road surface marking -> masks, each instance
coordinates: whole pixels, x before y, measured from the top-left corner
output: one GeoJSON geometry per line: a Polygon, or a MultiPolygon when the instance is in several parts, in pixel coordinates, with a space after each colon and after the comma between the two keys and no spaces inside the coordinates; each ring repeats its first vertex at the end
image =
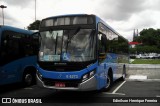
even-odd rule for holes
{"type": "Polygon", "coordinates": [[[125,81],[119,85],[112,93],[115,94],[120,88],[121,86],[122,88],[123,84],[127,81],[125,81]]]}
{"type": "Polygon", "coordinates": [[[123,93],[115,93],[103,92],[103,94],[107,94],[116,95],[126,95],[123,93]]]}
{"type": "Polygon", "coordinates": [[[141,81],[150,82],[154,82],[152,81],[156,82],[160,82],[160,79],[132,79],[126,78],[126,81],[141,81]]]}
{"type": "Polygon", "coordinates": [[[30,90],[34,88],[32,88],[26,87],[28,88],[23,88],[27,90],[29,89],[30,90]]]}
{"type": "Polygon", "coordinates": [[[158,94],[156,97],[160,97],[158,94]]]}
{"type": "Polygon", "coordinates": [[[138,80],[143,80],[147,79],[147,76],[145,75],[131,75],[130,74],[129,79],[138,80]]]}

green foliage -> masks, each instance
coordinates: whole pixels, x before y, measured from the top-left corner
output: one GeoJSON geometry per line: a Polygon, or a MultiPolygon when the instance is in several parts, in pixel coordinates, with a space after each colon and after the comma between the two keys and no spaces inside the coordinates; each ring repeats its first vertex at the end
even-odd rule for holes
{"type": "Polygon", "coordinates": [[[40,20],[36,20],[36,21],[32,23],[28,26],[28,30],[39,30],[39,26],[41,21],[40,20]]]}
{"type": "Polygon", "coordinates": [[[144,29],[140,32],[140,36],[136,37],[134,40],[134,41],[142,43],[141,45],[137,45],[135,48],[131,48],[130,51],[130,53],[137,53],[135,52],[140,53],[152,53],[150,52],[160,53],[160,29],[154,30],[156,29],[150,28],[148,29],[144,29]]]}
{"type": "Polygon", "coordinates": [[[160,59],[136,59],[130,64],[160,64],[160,59]]]}
{"type": "Polygon", "coordinates": [[[130,54],[135,54],[137,50],[136,48],[129,48],[130,54]]]}
{"type": "Polygon", "coordinates": [[[153,45],[154,46],[147,46],[149,45],[143,46],[145,45],[141,46],[140,45],[136,47],[138,53],[150,53],[154,52],[155,53],[159,53],[159,48],[158,50],[157,46],[153,45]]]}

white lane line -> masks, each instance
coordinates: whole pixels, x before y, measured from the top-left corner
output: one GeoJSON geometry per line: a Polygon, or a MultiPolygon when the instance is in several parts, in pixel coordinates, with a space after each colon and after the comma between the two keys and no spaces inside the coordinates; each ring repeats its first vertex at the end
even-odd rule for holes
{"type": "Polygon", "coordinates": [[[26,87],[28,88],[23,88],[27,90],[29,89],[30,90],[34,88],[32,88],[26,87]]]}
{"type": "Polygon", "coordinates": [[[139,81],[150,82],[154,82],[152,81],[156,82],[160,82],[160,79],[132,79],[126,78],[126,81],[139,81]]]}
{"type": "Polygon", "coordinates": [[[145,75],[130,75],[129,78],[130,79],[136,80],[134,79],[139,80],[143,80],[147,79],[147,76],[145,75]]]}
{"type": "Polygon", "coordinates": [[[103,92],[103,94],[107,94],[116,95],[126,95],[123,93],[115,93],[103,92]]]}
{"type": "Polygon", "coordinates": [[[156,97],[160,97],[158,94],[156,97]]]}
{"type": "Polygon", "coordinates": [[[121,85],[120,85],[111,93],[115,94],[120,88],[120,86],[121,88],[126,81],[123,81],[125,82],[121,83],[121,85]]]}

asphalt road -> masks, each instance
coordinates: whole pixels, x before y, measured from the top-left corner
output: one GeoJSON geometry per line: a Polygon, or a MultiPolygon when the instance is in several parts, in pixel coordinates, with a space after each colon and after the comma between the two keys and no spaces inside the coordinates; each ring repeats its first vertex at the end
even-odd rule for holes
{"type": "MultiPolygon", "coordinates": [[[[16,106],[18,105],[14,103],[10,104],[2,104],[2,98],[9,98],[13,100],[15,98],[16,100],[21,99],[34,99],[41,100],[42,104],[23,104],[19,103],[19,105],[34,105],[32,106],[39,105],[37,106],[42,105],[63,106],[107,106],[120,106],[118,105],[127,106],[139,106],[143,105],[146,106],[160,106],[160,65],[130,65],[129,69],[127,72],[127,77],[126,81],[119,81],[119,80],[114,83],[112,87],[109,91],[103,91],[99,92],[95,91],[89,92],[85,92],[65,91],[56,91],[52,89],[49,89],[41,88],[36,85],[34,85],[30,87],[26,87],[22,86],[19,84],[15,84],[4,86],[0,86],[0,106],[7,105],[12,105],[16,106]],[[136,78],[140,78],[144,77],[147,79],[130,79],[130,76],[136,76],[136,78]],[[143,100],[150,100],[152,101],[147,103],[145,102],[147,101],[143,102],[143,100]],[[152,100],[157,100],[158,103],[153,103],[156,102],[152,100]],[[132,100],[134,101],[129,101],[132,100]],[[141,102],[143,103],[138,103],[141,102]]],[[[16,101],[11,101],[14,102],[18,102],[16,101]]]]}
{"type": "MultiPolygon", "coordinates": [[[[156,106],[160,106],[160,85],[160,81],[149,80],[143,81],[138,81],[128,80],[128,79],[125,81],[116,81],[111,89],[112,90],[100,92],[95,91],[93,92],[85,92],[61,91],[57,91],[50,89],[40,88],[36,85],[30,86],[32,87],[27,87],[19,86],[19,84],[15,84],[7,86],[1,86],[0,89],[0,97],[7,98],[31,99],[29,98],[37,99],[41,99],[43,103],[41,104],[36,104],[39,105],[43,105],[62,106],[77,106],[81,105],[90,106],[100,106],[98,105],[104,106],[107,104],[111,105],[109,106],[114,106],[121,105],[126,106],[130,105],[131,106],[136,104],[140,105],[151,106],[149,105],[156,106]],[[159,103],[132,103],[124,103],[123,104],[122,99],[127,100],[131,99],[135,100],[134,99],[138,100],[153,99],[157,100],[159,103]],[[116,100],[121,100],[118,104],[116,101],[116,100]],[[113,102],[114,100],[114,104],[113,102]]],[[[12,103],[11,105],[17,105],[12,103]]],[[[21,104],[24,105],[28,105],[26,104],[21,104]]],[[[34,104],[29,104],[32,105],[36,105],[34,104]]],[[[0,106],[4,105],[4,104],[0,104],[2,105],[0,106]]],[[[6,105],[8,105],[9,104],[5,104],[6,105]]]]}

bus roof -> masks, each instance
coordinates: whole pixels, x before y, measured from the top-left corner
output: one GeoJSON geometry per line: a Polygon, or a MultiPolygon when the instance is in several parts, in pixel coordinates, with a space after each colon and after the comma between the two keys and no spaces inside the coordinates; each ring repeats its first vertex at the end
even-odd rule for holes
{"type": "Polygon", "coordinates": [[[100,18],[97,16],[93,14],[68,14],[64,15],[61,15],[49,17],[48,17],[44,19],[48,19],[60,17],[74,16],[86,16],[84,15],[89,16],[90,15],[91,16],[95,16],[96,20],[96,23],[101,22],[105,25],[111,30],[115,32],[116,34],[121,35],[118,33],[111,27],[105,22],[100,18]]]}
{"type": "Polygon", "coordinates": [[[96,23],[102,22],[100,23],[102,23],[106,26],[116,34],[117,34],[117,35],[122,37],[128,41],[127,39],[122,36],[110,26],[104,21],[99,17],[97,15],[91,14],[68,14],[64,15],[61,15],[49,17],[48,17],[43,20],[47,19],[56,18],[57,17],[61,17],[74,16],[86,16],[84,15],[88,16],[86,15],[90,16],[94,16],[96,19],[96,23]]]}
{"type": "Polygon", "coordinates": [[[62,17],[73,16],[81,16],[85,15],[83,16],[88,15],[94,15],[92,14],[65,14],[67,15],[63,15],[53,16],[45,18],[46,19],[54,18],[58,17],[62,17]]]}
{"type": "Polygon", "coordinates": [[[7,30],[21,33],[29,34],[30,35],[34,33],[31,31],[18,28],[9,26],[1,26],[0,24],[0,31],[6,31],[7,30]]]}

